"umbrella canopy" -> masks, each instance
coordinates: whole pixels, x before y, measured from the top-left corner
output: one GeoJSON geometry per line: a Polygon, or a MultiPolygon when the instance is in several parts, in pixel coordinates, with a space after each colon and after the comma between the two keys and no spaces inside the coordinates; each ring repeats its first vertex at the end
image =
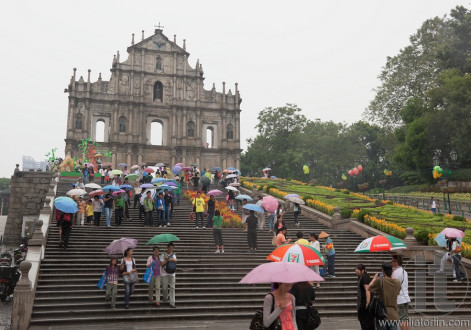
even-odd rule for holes
{"type": "Polygon", "coordinates": [[[189,166],[196,167],[199,165],[197,164],[192,164],[189,166]]]}
{"type": "Polygon", "coordinates": [[[112,241],[107,247],[106,247],[104,251],[110,255],[121,254],[123,254],[126,249],[129,248],[134,248],[137,246],[137,242],[139,242],[135,239],[129,238],[123,238],[112,241]]]}
{"type": "Polygon", "coordinates": [[[155,184],[156,183],[162,183],[168,181],[164,178],[154,178],[156,179],[152,179],[151,183],[155,184]]]}
{"type": "Polygon", "coordinates": [[[222,168],[220,167],[213,167],[209,170],[215,172],[216,171],[221,172],[222,170],[222,168]]]}
{"type": "Polygon", "coordinates": [[[163,184],[157,187],[163,190],[168,189],[166,190],[172,189],[170,190],[176,189],[176,187],[170,186],[166,184],[163,184]]]}
{"type": "Polygon", "coordinates": [[[407,247],[404,242],[395,237],[388,235],[380,235],[372,237],[366,239],[358,245],[354,252],[373,252],[390,251],[402,249],[406,249],[407,247]]]}
{"type": "Polygon", "coordinates": [[[269,171],[272,169],[270,168],[265,168],[261,171],[269,171]]]}
{"type": "Polygon", "coordinates": [[[324,265],[325,260],[321,253],[312,247],[308,245],[298,244],[284,244],[279,247],[272,252],[270,254],[266,259],[271,261],[280,262],[280,261],[287,262],[298,263],[303,264],[307,266],[324,265]]]}
{"type": "Polygon", "coordinates": [[[166,183],[169,187],[170,185],[173,189],[174,186],[176,189],[177,185],[175,182],[169,181],[166,183]]]}
{"type": "Polygon", "coordinates": [[[226,186],[225,189],[234,191],[238,191],[237,188],[236,188],[232,186],[226,186]]]}
{"type": "Polygon", "coordinates": [[[277,177],[275,176],[271,176],[271,179],[277,179],[277,177]]]}
{"type": "Polygon", "coordinates": [[[120,188],[127,191],[133,190],[133,187],[129,185],[122,185],[118,187],[120,188]]]}
{"type": "Polygon", "coordinates": [[[180,239],[176,236],[172,234],[164,233],[166,234],[162,234],[156,235],[149,240],[146,244],[146,245],[150,245],[160,243],[166,243],[175,241],[179,241],[180,239]]]}
{"type": "Polygon", "coordinates": [[[116,170],[112,170],[110,173],[113,175],[121,175],[124,173],[120,170],[114,169],[116,170]]]}
{"type": "Polygon", "coordinates": [[[322,230],[318,237],[319,238],[321,239],[326,238],[330,236],[331,235],[323,231],[322,230]]]}
{"type": "Polygon", "coordinates": [[[118,194],[122,194],[126,192],[123,190],[119,190],[112,193],[113,196],[117,196],[118,194]]]}
{"type": "Polygon", "coordinates": [[[143,184],[138,187],[142,188],[155,188],[153,184],[145,183],[147,184],[143,184]]]}
{"type": "Polygon", "coordinates": [[[266,263],[258,266],[249,272],[239,283],[245,284],[268,283],[293,283],[309,281],[324,281],[324,279],[314,271],[302,264],[290,262],[276,262],[272,263],[266,263]]]}
{"type": "Polygon", "coordinates": [[[458,229],[454,228],[445,228],[439,233],[443,234],[448,237],[453,238],[457,238],[461,237],[461,238],[465,236],[465,233],[462,231],[458,229]]]}
{"type": "Polygon", "coordinates": [[[106,192],[112,191],[116,191],[120,190],[120,188],[116,186],[112,185],[108,185],[102,188],[102,190],[106,192]]]}
{"type": "Polygon", "coordinates": [[[262,205],[265,210],[269,212],[274,212],[277,210],[278,206],[278,200],[275,198],[271,196],[264,196],[262,200],[262,205]]]}
{"type": "Polygon", "coordinates": [[[191,171],[192,170],[191,167],[185,166],[187,167],[182,167],[182,170],[185,171],[191,171]]]}
{"type": "Polygon", "coordinates": [[[206,184],[210,184],[210,179],[206,176],[202,176],[201,178],[201,182],[206,184]]]}
{"type": "Polygon", "coordinates": [[[250,197],[252,196],[242,194],[237,196],[236,195],[235,199],[242,200],[246,199],[247,201],[251,201],[254,200],[250,197]]]}
{"type": "Polygon", "coordinates": [[[144,172],[149,173],[154,173],[155,172],[151,167],[150,169],[149,167],[145,169],[144,172]]]}
{"type": "Polygon", "coordinates": [[[235,178],[238,176],[235,174],[230,174],[225,177],[229,179],[231,178],[235,178]]]}
{"type": "Polygon", "coordinates": [[[92,197],[94,197],[96,195],[101,196],[99,195],[104,195],[106,192],[102,190],[96,190],[91,192],[90,192],[89,196],[92,197]]]}
{"type": "Polygon", "coordinates": [[[135,170],[141,167],[138,165],[132,165],[131,168],[131,170],[135,170]]]}
{"type": "Polygon", "coordinates": [[[147,166],[147,163],[145,162],[141,162],[137,164],[140,166],[147,166]]]}
{"type": "Polygon", "coordinates": [[[128,167],[128,164],[124,163],[120,163],[119,162],[118,167],[128,167]]]}
{"type": "Polygon", "coordinates": [[[294,203],[303,205],[305,204],[304,200],[300,199],[302,198],[294,197],[289,197],[288,200],[294,203]]]}
{"type": "Polygon", "coordinates": [[[253,204],[247,204],[242,207],[245,209],[246,209],[261,213],[264,213],[264,211],[260,206],[253,204]]]}
{"type": "Polygon", "coordinates": [[[85,190],[81,189],[71,189],[73,190],[69,190],[66,194],[66,195],[73,196],[82,196],[88,193],[85,190]]]}
{"type": "Polygon", "coordinates": [[[130,180],[135,180],[139,178],[139,175],[135,174],[130,174],[124,177],[127,179],[130,180]]]}
{"type": "Polygon", "coordinates": [[[181,173],[182,169],[182,167],[180,166],[174,166],[171,171],[173,174],[177,175],[181,173]]]}
{"type": "Polygon", "coordinates": [[[155,167],[163,167],[166,165],[163,163],[159,163],[155,164],[155,167]]]}
{"type": "Polygon", "coordinates": [[[300,195],[296,194],[289,194],[287,195],[283,198],[288,199],[291,197],[295,197],[300,198],[300,195]]]}
{"type": "Polygon", "coordinates": [[[223,194],[223,192],[217,189],[212,189],[214,190],[210,190],[207,194],[207,196],[213,196],[211,195],[218,196],[220,195],[223,194]]]}
{"type": "Polygon", "coordinates": [[[101,186],[95,183],[87,183],[86,185],[85,183],[85,188],[97,189],[101,189],[101,186]]]}
{"type": "Polygon", "coordinates": [[[113,166],[111,162],[104,162],[103,164],[102,162],[102,167],[106,167],[113,166]]]}
{"type": "Polygon", "coordinates": [[[59,210],[65,213],[76,213],[78,210],[77,203],[72,199],[68,197],[62,197],[64,198],[56,199],[54,202],[54,206],[59,210]]]}
{"type": "Polygon", "coordinates": [[[177,166],[184,167],[184,164],[182,163],[178,163],[174,165],[177,166]]]}
{"type": "Polygon", "coordinates": [[[233,167],[228,167],[227,169],[230,171],[237,171],[237,169],[233,167]]]}
{"type": "MultiPolygon", "coordinates": [[[[435,238],[436,243],[437,241],[438,246],[442,247],[446,247],[446,242],[447,240],[444,234],[443,233],[439,233],[435,238]]],[[[457,238],[457,239],[460,243],[460,245],[462,241],[462,237],[457,238]]]]}
{"type": "Polygon", "coordinates": [[[230,183],[229,186],[238,187],[240,186],[240,183],[230,183]]]}

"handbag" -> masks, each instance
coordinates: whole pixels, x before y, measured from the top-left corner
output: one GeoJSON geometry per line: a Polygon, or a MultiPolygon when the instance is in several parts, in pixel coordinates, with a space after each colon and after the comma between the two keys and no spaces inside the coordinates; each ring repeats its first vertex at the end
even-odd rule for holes
{"type": "Polygon", "coordinates": [[[105,271],[101,277],[97,284],[97,286],[100,290],[104,290],[105,287],[107,283],[107,276],[106,269],[105,271]]]}
{"type": "Polygon", "coordinates": [[[321,322],[321,319],[317,310],[312,306],[306,305],[307,312],[308,314],[308,318],[307,323],[310,329],[316,329],[320,326],[321,322]]]}
{"type": "MultiPolygon", "coordinates": [[[[263,311],[257,310],[251,322],[249,330],[267,330],[265,329],[274,330],[281,330],[281,322],[279,318],[278,318],[268,327],[264,327],[263,320],[263,311]]],[[[272,306],[271,311],[272,313],[274,309],[275,299],[272,293],[269,294],[273,297],[272,302],[272,306]]]]}
{"type": "Polygon", "coordinates": [[[138,278],[137,277],[137,273],[135,272],[130,273],[132,274],[127,274],[123,275],[123,277],[125,284],[133,284],[137,282],[138,278]]]}
{"type": "Polygon", "coordinates": [[[150,284],[152,280],[153,276],[153,263],[151,263],[151,265],[147,268],[145,273],[143,277],[143,280],[148,284],[150,284]]]}
{"type": "Polygon", "coordinates": [[[189,222],[194,222],[194,215],[195,217],[194,212],[192,212],[190,213],[189,222]]]}
{"type": "MultiPolygon", "coordinates": [[[[385,306],[383,297],[379,297],[379,291],[378,294],[373,297],[370,302],[369,309],[370,314],[374,316],[377,320],[385,320],[387,317],[387,312],[385,306]]],[[[383,296],[384,296],[383,285],[383,281],[381,278],[380,283],[381,291],[383,296]]]]}

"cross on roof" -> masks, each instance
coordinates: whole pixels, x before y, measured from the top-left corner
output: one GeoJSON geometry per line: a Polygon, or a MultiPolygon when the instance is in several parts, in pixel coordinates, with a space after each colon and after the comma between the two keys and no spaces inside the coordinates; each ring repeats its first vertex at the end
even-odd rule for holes
{"type": "Polygon", "coordinates": [[[165,27],[163,26],[161,26],[160,23],[160,21],[158,25],[154,25],[155,28],[156,26],[156,28],[161,30],[165,27]]]}

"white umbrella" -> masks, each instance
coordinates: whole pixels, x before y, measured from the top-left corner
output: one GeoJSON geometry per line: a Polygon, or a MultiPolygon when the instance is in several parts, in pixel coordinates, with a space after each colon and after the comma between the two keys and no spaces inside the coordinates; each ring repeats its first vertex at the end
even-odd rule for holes
{"type": "Polygon", "coordinates": [[[286,199],[294,203],[303,205],[305,204],[304,200],[303,200],[300,198],[295,197],[293,196],[294,197],[289,197],[286,199]]]}
{"type": "Polygon", "coordinates": [[[159,163],[155,164],[155,167],[163,167],[166,165],[163,163],[159,163]]]}
{"type": "Polygon", "coordinates": [[[234,174],[229,174],[231,175],[228,175],[225,177],[229,179],[230,178],[235,178],[238,176],[234,174]]]}
{"type": "Polygon", "coordinates": [[[101,186],[95,183],[89,183],[85,184],[86,189],[87,188],[96,189],[101,189],[101,186]]]}
{"type": "Polygon", "coordinates": [[[87,192],[83,189],[71,189],[73,190],[69,190],[66,194],[66,195],[73,196],[82,196],[87,194],[87,192]]]}
{"type": "Polygon", "coordinates": [[[229,186],[238,187],[240,186],[240,183],[230,183],[229,186]]]}
{"type": "Polygon", "coordinates": [[[225,189],[235,191],[239,191],[234,187],[230,186],[226,186],[225,189]]]}

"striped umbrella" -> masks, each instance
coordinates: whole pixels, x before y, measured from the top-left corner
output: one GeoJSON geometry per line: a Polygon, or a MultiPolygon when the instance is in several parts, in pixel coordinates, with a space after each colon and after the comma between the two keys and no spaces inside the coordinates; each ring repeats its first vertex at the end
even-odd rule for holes
{"type": "Polygon", "coordinates": [[[284,244],[279,247],[272,252],[271,251],[270,255],[265,259],[277,262],[283,261],[286,262],[300,263],[307,266],[324,265],[325,260],[321,253],[312,247],[307,245],[299,244],[284,244]]]}
{"type": "Polygon", "coordinates": [[[375,252],[390,251],[402,249],[406,249],[407,248],[406,244],[397,238],[393,236],[387,235],[379,235],[372,237],[368,238],[361,242],[355,250],[354,253],[361,252],[375,252]]]}

